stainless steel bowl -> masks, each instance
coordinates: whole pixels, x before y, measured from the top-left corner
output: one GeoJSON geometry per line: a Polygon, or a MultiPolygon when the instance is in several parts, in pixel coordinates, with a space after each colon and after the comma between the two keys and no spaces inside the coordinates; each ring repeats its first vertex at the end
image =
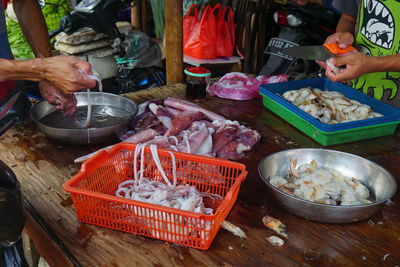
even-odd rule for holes
{"type": "Polygon", "coordinates": [[[397,187],[396,181],[390,173],[380,166],[364,158],[351,154],[333,150],[321,149],[292,149],[275,153],[266,157],[260,161],[258,168],[259,174],[280,206],[292,213],[308,220],[330,223],[348,223],[355,222],[369,218],[378,212],[382,205],[395,194],[397,187]],[[297,159],[297,165],[308,163],[312,160],[316,160],[319,166],[334,169],[342,173],[343,175],[356,178],[369,189],[371,195],[375,200],[372,204],[337,206],[333,205],[321,204],[305,200],[292,196],[280,190],[269,183],[269,178],[273,175],[286,176],[288,173],[289,163],[290,159],[297,159]]]}
{"type": "MultiPolygon", "coordinates": [[[[122,110],[129,115],[117,120],[110,125],[110,124],[104,127],[76,128],[64,128],[43,123],[42,119],[56,110],[54,106],[44,101],[36,103],[30,110],[30,117],[38,126],[41,131],[48,137],[62,143],[79,145],[104,143],[115,139],[126,131],[130,123],[137,112],[137,104],[128,98],[113,94],[96,92],[90,92],[92,106],[97,105],[101,105],[107,108],[108,112],[115,113],[112,115],[118,118],[118,112],[122,110]]],[[[86,92],[76,92],[77,106],[87,106],[88,101],[86,92]]]]}

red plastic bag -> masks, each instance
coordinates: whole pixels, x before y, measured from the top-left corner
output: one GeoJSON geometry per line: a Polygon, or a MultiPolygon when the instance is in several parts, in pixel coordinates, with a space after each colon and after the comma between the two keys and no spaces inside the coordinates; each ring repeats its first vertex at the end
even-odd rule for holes
{"type": "Polygon", "coordinates": [[[216,13],[217,36],[216,49],[217,57],[232,57],[234,49],[235,41],[235,28],[232,8],[230,7],[221,8],[220,4],[217,4],[214,8],[214,14],[216,13]]]}
{"type": "Polygon", "coordinates": [[[2,0],[2,4],[4,9],[8,8],[7,7],[7,3],[11,1],[7,0],[2,0]]]}
{"type": "Polygon", "coordinates": [[[211,59],[217,57],[216,48],[216,44],[217,32],[216,22],[213,10],[210,5],[207,5],[203,12],[200,20],[198,20],[197,16],[194,16],[194,19],[189,16],[185,15],[184,22],[187,18],[187,21],[182,25],[187,28],[184,30],[184,45],[184,53],[185,55],[199,59],[211,59]]]}
{"type": "Polygon", "coordinates": [[[197,23],[198,19],[198,6],[194,4],[192,4],[189,8],[184,18],[183,19],[183,41],[184,45],[185,45],[190,35],[194,24],[197,23]]]}

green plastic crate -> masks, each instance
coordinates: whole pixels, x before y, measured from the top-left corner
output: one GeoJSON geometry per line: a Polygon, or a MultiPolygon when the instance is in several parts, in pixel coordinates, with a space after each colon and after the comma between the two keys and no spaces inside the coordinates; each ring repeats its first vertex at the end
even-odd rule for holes
{"type": "Polygon", "coordinates": [[[383,136],[392,135],[395,131],[400,121],[395,121],[367,126],[343,130],[329,132],[323,131],[306,121],[306,120],[280,104],[263,94],[261,94],[263,98],[263,105],[268,109],[279,116],[298,129],[322,145],[325,146],[333,145],[362,140],[383,136]]]}

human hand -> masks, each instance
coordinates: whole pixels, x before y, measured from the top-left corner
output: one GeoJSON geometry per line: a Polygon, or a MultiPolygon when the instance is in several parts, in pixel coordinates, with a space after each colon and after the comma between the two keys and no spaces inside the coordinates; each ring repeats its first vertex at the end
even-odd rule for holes
{"type": "Polygon", "coordinates": [[[65,94],[71,94],[76,91],[82,89],[96,87],[96,81],[87,77],[86,75],[91,73],[91,65],[87,62],[79,59],[73,56],[56,56],[52,57],[43,59],[43,67],[42,78],[57,88],[65,94]]]}
{"type": "Polygon", "coordinates": [[[76,112],[77,106],[76,108],[77,101],[74,95],[72,94],[65,94],[59,90],[53,85],[48,82],[44,81],[40,82],[39,83],[39,90],[43,98],[49,103],[56,106],[56,109],[60,110],[66,115],[71,115],[76,112]]]}
{"type": "Polygon", "coordinates": [[[337,32],[327,37],[327,38],[324,43],[324,44],[328,44],[335,43],[339,45],[339,48],[344,49],[348,46],[353,44],[354,40],[354,36],[351,33],[347,32],[337,32]]]}
{"type": "MultiPolygon", "coordinates": [[[[347,32],[338,32],[328,36],[324,43],[325,44],[337,43],[339,46],[339,48],[344,49],[350,45],[352,45],[354,41],[354,37],[351,33],[347,32]]],[[[323,69],[327,69],[327,66],[325,62],[323,61],[316,61],[323,69]]]]}
{"type": "Polygon", "coordinates": [[[369,66],[368,62],[371,56],[369,56],[357,51],[349,53],[350,54],[335,58],[329,59],[331,63],[335,66],[339,67],[339,73],[333,72],[331,68],[327,66],[325,74],[329,79],[335,82],[346,82],[351,80],[364,74],[369,72],[368,66],[369,66]]]}

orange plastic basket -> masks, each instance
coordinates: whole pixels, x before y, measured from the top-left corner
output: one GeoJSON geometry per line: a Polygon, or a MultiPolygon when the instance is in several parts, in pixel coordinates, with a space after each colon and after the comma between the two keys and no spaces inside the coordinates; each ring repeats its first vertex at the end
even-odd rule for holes
{"type": "MultiPolygon", "coordinates": [[[[173,152],[175,159],[176,173],[178,184],[186,184],[195,186],[201,192],[221,195],[222,199],[217,198],[213,199],[208,197],[203,198],[205,206],[213,209],[213,215],[206,215],[118,197],[114,196],[119,184],[124,181],[133,179],[133,161],[136,144],[120,143],[108,151],[101,151],[83,164],[79,173],[74,176],[64,184],[64,190],[71,193],[77,216],[79,221],[100,226],[150,237],[200,249],[208,249],[215,237],[222,223],[235,203],[241,184],[247,176],[245,165],[225,160],[177,152],[173,152]]],[[[145,177],[162,182],[164,181],[153,160],[150,149],[145,147],[144,157],[139,159],[144,162],[145,177]]],[[[171,181],[174,179],[167,174],[172,172],[172,161],[171,152],[160,148],[158,152],[163,169],[171,181]]]]}

